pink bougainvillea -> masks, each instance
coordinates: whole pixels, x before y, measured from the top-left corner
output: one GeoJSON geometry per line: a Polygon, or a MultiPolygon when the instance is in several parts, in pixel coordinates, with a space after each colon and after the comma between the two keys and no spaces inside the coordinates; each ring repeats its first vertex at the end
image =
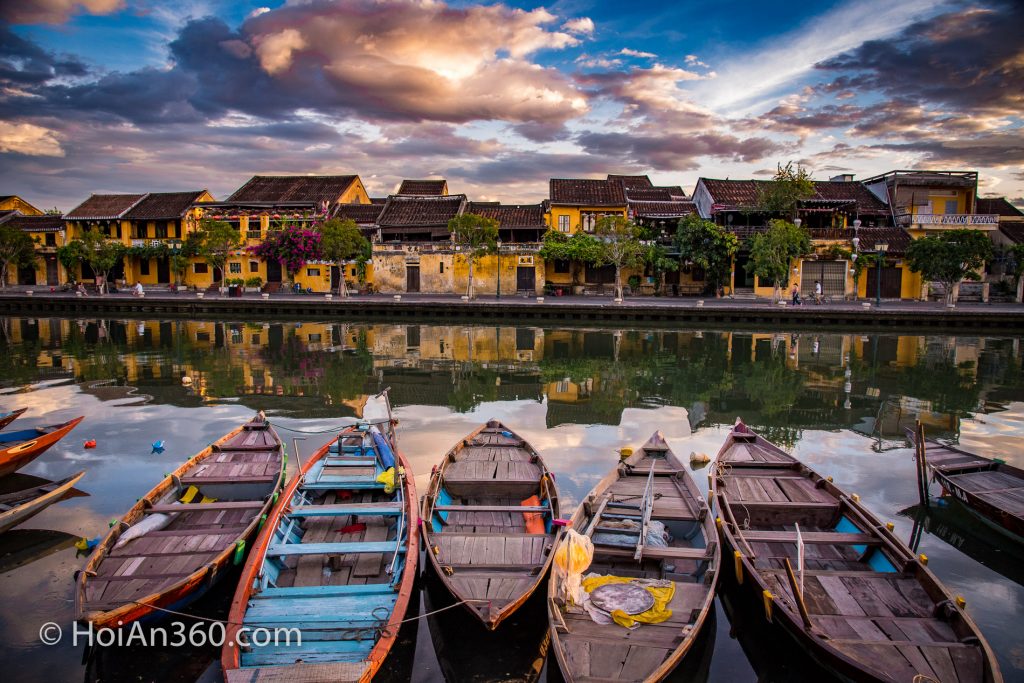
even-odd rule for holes
{"type": "Polygon", "coordinates": [[[247,252],[266,261],[278,261],[287,271],[290,275],[294,275],[308,262],[322,259],[320,248],[321,233],[313,229],[297,225],[287,225],[280,230],[270,232],[261,244],[248,247],[247,252]]]}

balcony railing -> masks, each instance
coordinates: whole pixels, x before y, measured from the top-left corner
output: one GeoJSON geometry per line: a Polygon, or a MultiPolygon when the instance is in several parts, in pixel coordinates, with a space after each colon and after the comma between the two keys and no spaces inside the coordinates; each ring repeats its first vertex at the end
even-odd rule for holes
{"type": "Polygon", "coordinates": [[[998,226],[998,215],[987,214],[918,214],[903,214],[897,217],[900,225],[906,226],[914,224],[927,225],[960,226],[998,226]]]}
{"type": "Polygon", "coordinates": [[[246,235],[246,239],[260,239],[262,236],[262,230],[247,230],[246,235]]]}

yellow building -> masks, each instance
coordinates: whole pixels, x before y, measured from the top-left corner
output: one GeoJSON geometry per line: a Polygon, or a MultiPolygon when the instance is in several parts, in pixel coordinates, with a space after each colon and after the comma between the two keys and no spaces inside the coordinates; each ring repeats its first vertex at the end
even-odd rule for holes
{"type": "Polygon", "coordinates": [[[888,204],[897,224],[905,228],[914,239],[929,234],[936,234],[948,229],[967,228],[989,232],[998,230],[999,215],[978,213],[977,191],[978,173],[974,171],[952,171],[896,170],[862,181],[869,190],[888,204]]]}
{"type": "MultiPolygon", "coordinates": [[[[4,218],[0,218],[0,222],[28,233],[36,245],[35,251],[36,259],[34,265],[17,269],[16,278],[17,284],[31,286],[35,285],[58,286],[67,281],[67,274],[57,260],[56,253],[57,248],[63,245],[65,238],[65,228],[63,218],[58,215],[22,215],[15,213],[4,218]]],[[[8,273],[9,280],[14,280],[14,273],[8,273]]]]}
{"type": "Polygon", "coordinates": [[[622,183],[616,180],[602,179],[560,179],[554,178],[549,180],[549,197],[547,217],[547,223],[550,229],[569,234],[579,231],[592,232],[599,218],[605,216],[627,216],[628,208],[626,196],[622,183]]]}
{"type": "MultiPolygon", "coordinates": [[[[250,255],[244,247],[258,245],[269,232],[287,225],[310,225],[335,215],[340,205],[370,205],[370,199],[358,174],[338,176],[254,176],[224,201],[205,205],[206,215],[215,220],[225,221],[236,227],[244,239],[244,245],[227,260],[223,277],[230,280],[248,282],[254,287],[257,278],[265,291],[276,291],[285,281],[285,274],[279,262],[266,262],[250,255]]],[[[327,292],[338,286],[341,270],[331,263],[307,264],[293,279],[304,289],[308,288],[315,292],[327,292]]],[[[209,286],[221,278],[212,268],[202,273],[195,273],[193,281],[199,287],[209,286]]],[[[350,268],[346,268],[345,277],[351,282],[350,268]]]]}
{"type": "Polygon", "coordinates": [[[38,216],[43,215],[43,211],[16,195],[8,195],[4,196],[0,196],[0,215],[9,212],[17,212],[25,216],[38,216]]]}

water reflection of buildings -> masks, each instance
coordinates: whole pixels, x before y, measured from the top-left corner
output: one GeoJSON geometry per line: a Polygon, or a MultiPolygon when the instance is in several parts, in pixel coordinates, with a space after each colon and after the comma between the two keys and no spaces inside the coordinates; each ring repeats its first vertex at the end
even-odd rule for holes
{"type": "Polygon", "coordinates": [[[10,351],[1,362],[0,375],[8,385],[62,378],[106,386],[102,393],[125,399],[109,386],[136,387],[157,402],[188,405],[236,397],[245,404],[300,417],[356,415],[366,395],[389,386],[394,405],[441,405],[465,412],[486,401],[515,400],[546,401],[548,427],[566,423],[619,425],[624,409],[670,405],[687,407],[692,428],[731,422],[738,416],[780,438],[794,438],[800,430],[851,428],[881,439],[902,439],[902,429],[920,418],[935,436],[956,437],[960,417],[980,409],[996,409],[1022,385],[1020,340],[975,337],[770,333],[742,331],[541,329],[535,327],[254,322],[9,319],[2,326],[10,351]]]}

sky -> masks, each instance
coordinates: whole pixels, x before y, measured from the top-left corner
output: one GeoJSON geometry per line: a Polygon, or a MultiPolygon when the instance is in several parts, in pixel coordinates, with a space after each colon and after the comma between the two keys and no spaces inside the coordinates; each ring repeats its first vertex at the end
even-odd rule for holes
{"type": "Polygon", "coordinates": [[[294,0],[264,4],[223,0],[1,0],[0,5],[0,194],[16,194],[43,208],[71,209],[91,193],[208,190],[222,200],[254,174],[359,174],[373,197],[394,192],[401,178],[445,177],[451,190],[475,199],[533,204],[547,197],[549,178],[648,173],[655,182],[693,190],[698,178],[769,178],[779,163],[802,163],[817,180],[848,172],[860,179],[893,169],[930,168],[979,170],[980,193],[1024,202],[1024,3],[998,0],[942,3],[931,0],[748,1],[485,3],[433,0],[294,0]]]}

